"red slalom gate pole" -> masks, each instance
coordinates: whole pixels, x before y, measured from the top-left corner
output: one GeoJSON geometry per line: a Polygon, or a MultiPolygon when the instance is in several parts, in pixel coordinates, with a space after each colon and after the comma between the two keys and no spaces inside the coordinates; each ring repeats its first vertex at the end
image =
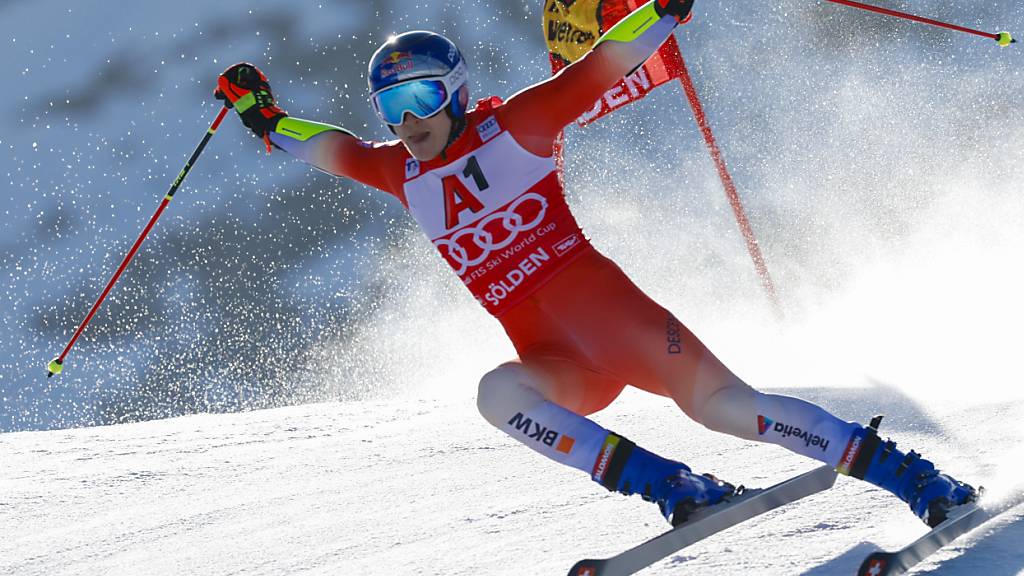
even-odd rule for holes
{"type": "Polygon", "coordinates": [[[714,162],[728,199],[746,244],[747,249],[766,293],[778,316],[783,317],[783,310],[772,279],[770,275],[758,243],[744,209],[733,180],[728,170],[707,119],[684,59],[680,53],[681,71],[679,79],[693,112],[696,121],[714,162]]]}
{"type": "Polygon", "coordinates": [[[829,2],[873,12],[884,15],[905,19],[924,24],[967,33],[996,40],[1003,47],[1016,42],[1009,32],[990,33],[944,22],[894,10],[871,5],[851,0],[825,0],[829,2]]]}
{"type": "Polygon", "coordinates": [[[61,354],[48,364],[48,378],[62,372],[65,358],[119,278],[126,268],[161,215],[172,199],[174,195],[226,115],[228,108],[223,106],[205,135],[170,187],[158,208],[114,274],[61,354]]]}

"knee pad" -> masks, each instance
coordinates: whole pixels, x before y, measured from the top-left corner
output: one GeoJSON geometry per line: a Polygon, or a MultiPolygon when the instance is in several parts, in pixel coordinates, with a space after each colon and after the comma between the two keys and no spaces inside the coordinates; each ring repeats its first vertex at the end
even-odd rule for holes
{"type": "Polygon", "coordinates": [[[530,375],[522,365],[515,363],[509,363],[501,365],[487,373],[481,379],[478,387],[477,408],[487,421],[496,427],[502,428],[513,414],[528,412],[545,401],[541,394],[529,386],[530,375]]]}
{"type": "Polygon", "coordinates": [[[708,429],[751,440],[757,440],[756,414],[760,393],[741,381],[737,381],[728,385],[720,387],[702,397],[694,399],[694,410],[690,416],[708,429]]]}

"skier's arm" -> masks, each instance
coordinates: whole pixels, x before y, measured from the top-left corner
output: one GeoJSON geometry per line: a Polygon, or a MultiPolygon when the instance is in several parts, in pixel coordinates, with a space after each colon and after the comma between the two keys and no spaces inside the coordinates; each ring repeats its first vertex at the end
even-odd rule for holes
{"type": "Polygon", "coordinates": [[[336,126],[286,116],[279,120],[273,132],[268,132],[269,139],[274,145],[295,157],[329,174],[348,177],[382,190],[390,190],[385,168],[397,144],[363,141],[347,130],[336,126]]]}
{"type": "Polygon", "coordinates": [[[625,17],[599,38],[591,51],[553,76],[514,95],[505,103],[502,113],[503,121],[521,143],[529,148],[550,148],[550,142],[562,128],[590,109],[601,96],[617,82],[640,67],[649,57],[653,55],[681,21],[688,17],[693,0],[652,0],[625,17]]]}
{"type": "Polygon", "coordinates": [[[220,75],[215,96],[237,111],[244,124],[267,143],[268,149],[273,145],[329,174],[348,177],[385,191],[392,192],[387,177],[389,165],[392,161],[401,162],[396,143],[373,143],[360,140],[347,130],[335,126],[291,117],[276,104],[266,76],[252,64],[242,62],[230,67],[220,75]]]}

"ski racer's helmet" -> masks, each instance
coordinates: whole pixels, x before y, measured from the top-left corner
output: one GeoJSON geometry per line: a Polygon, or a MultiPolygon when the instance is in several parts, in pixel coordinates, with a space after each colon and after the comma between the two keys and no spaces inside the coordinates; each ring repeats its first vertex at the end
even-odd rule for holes
{"type": "Polygon", "coordinates": [[[461,53],[452,41],[442,35],[427,31],[410,31],[391,38],[375,52],[369,63],[368,81],[372,106],[380,119],[390,126],[400,125],[406,112],[424,119],[446,109],[455,123],[460,125],[465,115],[469,96],[467,67],[461,53]]]}

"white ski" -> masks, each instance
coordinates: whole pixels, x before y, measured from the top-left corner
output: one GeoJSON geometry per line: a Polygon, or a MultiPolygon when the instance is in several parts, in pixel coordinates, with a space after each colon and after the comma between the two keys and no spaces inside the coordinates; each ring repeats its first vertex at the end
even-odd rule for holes
{"type": "Polygon", "coordinates": [[[872,553],[862,562],[857,576],[888,576],[902,574],[931,554],[960,536],[970,531],[998,515],[1024,503],[1024,491],[1018,491],[1005,500],[988,505],[984,503],[971,503],[960,506],[951,511],[946,520],[915,541],[900,550],[892,552],[881,551],[872,553]]]}
{"type": "Polygon", "coordinates": [[[763,489],[749,489],[725,502],[718,504],[696,513],[684,524],[638,545],[615,556],[605,559],[587,559],[579,562],[569,571],[569,576],[619,576],[632,574],[692,544],[735,525],[771,510],[830,488],[836,480],[836,473],[831,467],[824,466],[763,489]]]}

